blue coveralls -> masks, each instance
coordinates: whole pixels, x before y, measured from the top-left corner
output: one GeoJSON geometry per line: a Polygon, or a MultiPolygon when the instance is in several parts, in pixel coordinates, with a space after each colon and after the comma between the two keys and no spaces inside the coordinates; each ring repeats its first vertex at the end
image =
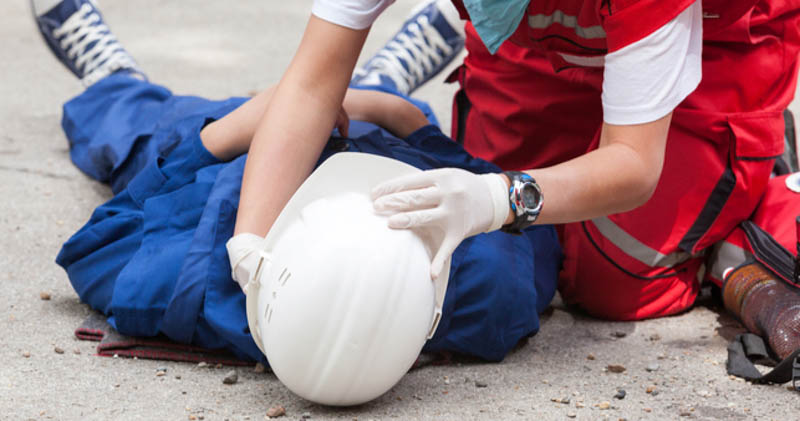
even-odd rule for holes
{"type": "MultiPolygon", "coordinates": [[[[198,135],[204,125],[229,113],[247,99],[241,97],[216,102],[196,97],[176,96],[163,87],[118,73],[105,78],[65,104],[62,124],[69,141],[73,163],[92,178],[109,183],[115,196],[94,211],[89,221],[65,243],[57,258],[82,300],[109,317],[109,321],[120,333],[131,336],[152,336],[162,333],[175,341],[213,349],[226,349],[242,359],[266,362],[249,333],[245,312],[245,296],[231,276],[225,242],[232,237],[245,156],[221,163],[204,148],[198,135]]],[[[498,232],[475,236],[464,241],[454,253],[442,320],[435,336],[424,347],[429,351],[445,350],[500,361],[521,338],[534,334],[539,328],[538,315],[554,296],[561,253],[553,227],[535,227],[519,237],[498,232]]],[[[432,124],[421,129],[402,141],[368,123],[353,122],[349,138],[331,137],[319,161],[341,151],[360,151],[398,159],[421,169],[456,167],[479,173],[500,171],[495,165],[473,158],[432,124]]],[[[435,122],[428,104],[414,101],[435,122]]]]}

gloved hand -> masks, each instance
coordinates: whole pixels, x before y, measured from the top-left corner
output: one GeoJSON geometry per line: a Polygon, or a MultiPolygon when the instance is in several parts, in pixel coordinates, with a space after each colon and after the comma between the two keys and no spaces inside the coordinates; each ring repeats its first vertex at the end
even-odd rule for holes
{"type": "Polygon", "coordinates": [[[444,263],[463,239],[476,234],[496,230],[502,226],[509,212],[508,184],[500,174],[477,175],[464,170],[452,168],[445,168],[426,171],[390,180],[375,187],[372,192],[375,208],[379,213],[391,215],[388,221],[389,227],[397,229],[417,229],[422,231],[422,238],[435,239],[438,244],[429,244],[433,257],[431,265],[431,275],[434,280],[442,269],[444,263]]]}
{"type": "Polygon", "coordinates": [[[248,233],[242,233],[233,237],[226,243],[233,279],[237,281],[245,294],[247,294],[247,288],[248,284],[255,272],[261,256],[259,252],[264,250],[264,238],[254,234],[248,233]]]}

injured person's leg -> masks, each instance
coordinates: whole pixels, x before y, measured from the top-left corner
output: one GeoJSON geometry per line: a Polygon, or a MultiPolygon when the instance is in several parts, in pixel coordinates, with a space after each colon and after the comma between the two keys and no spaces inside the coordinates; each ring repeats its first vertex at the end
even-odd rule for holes
{"type": "MultiPolygon", "coordinates": [[[[73,162],[87,175],[110,185],[115,197],[96,208],[86,224],[65,243],[57,258],[81,300],[105,315],[119,334],[135,337],[166,337],[175,342],[213,350],[227,350],[240,359],[265,362],[265,357],[253,342],[245,312],[245,296],[232,277],[225,243],[233,234],[246,153],[259,111],[268,105],[269,91],[254,98],[232,98],[218,102],[194,96],[177,96],[164,87],[140,79],[125,68],[98,79],[82,93],[64,105],[63,125],[73,162]]],[[[547,306],[554,293],[561,252],[552,226],[538,226],[518,236],[497,232],[469,237],[453,254],[442,318],[435,336],[427,342],[425,350],[467,354],[494,361],[502,359],[520,339],[534,334],[539,328],[538,314],[547,306]]],[[[382,93],[355,89],[349,93],[344,105],[352,120],[347,133],[334,129],[318,160],[317,166],[334,154],[347,151],[385,156],[421,169],[455,167],[476,173],[499,172],[495,165],[473,157],[439,130],[428,105],[381,86],[382,93]]],[[[265,190],[282,180],[262,180],[265,190]]]]}

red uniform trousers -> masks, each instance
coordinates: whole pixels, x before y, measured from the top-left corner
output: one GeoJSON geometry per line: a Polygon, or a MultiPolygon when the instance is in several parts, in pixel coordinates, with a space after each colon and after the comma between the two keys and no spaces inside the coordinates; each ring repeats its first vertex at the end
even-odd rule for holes
{"type": "MultiPolygon", "coordinates": [[[[559,288],[564,299],[603,319],[633,320],[679,313],[692,305],[704,278],[720,282],[722,269],[747,253],[720,253],[720,245],[730,236],[734,247],[745,248],[737,226],[757,211],[767,189],[774,163],[784,148],[784,122],[782,113],[794,96],[798,69],[800,2],[763,0],[732,24],[704,35],[703,56],[703,80],[697,89],[674,111],[666,148],[664,167],[655,194],[644,206],[628,212],[563,226],[562,235],[565,257],[559,288]],[[727,255],[724,263],[715,260],[727,255]]],[[[469,152],[511,170],[541,168],[574,158],[597,147],[602,121],[601,99],[602,67],[565,67],[556,72],[547,52],[506,42],[495,55],[489,55],[471,25],[467,24],[467,58],[458,75],[461,88],[454,101],[453,137],[463,143],[469,152]]],[[[800,195],[788,192],[780,183],[773,183],[774,191],[794,209],[785,213],[800,216],[800,195]]],[[[795,240],[793,216],[775,224],[786,234],[781,242],[792,245],[795,240]]]]}

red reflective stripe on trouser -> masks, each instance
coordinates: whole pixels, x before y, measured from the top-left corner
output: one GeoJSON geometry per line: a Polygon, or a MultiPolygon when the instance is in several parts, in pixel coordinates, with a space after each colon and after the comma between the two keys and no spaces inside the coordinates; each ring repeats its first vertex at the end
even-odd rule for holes
{"type": "MultiPolygon", "coordinates": [[[[723,241],[717,244],[709,258],[706,279],[721,285],[725,269],[737,266],[750,261],[759,260],[769,267],[775,263],[765,259],[764,253],[786,256],[779,268],[772,269],[793,272],[795,263],[791,258],[797,254],[798,236],[797,232],[796,219],[800,214],[800,193],[791,190],[786,183],[788,176],[780,176],[770,180],[767,189],[750,221],[759,230],[770,237],[771,241],[766,241],[759,245],[773,250],[756,250],[742,227],[738,227],[723,241]],[[783,252],[775,248],[783,248],[783,252]]],[[[794,273],[787,273],[790,277],[794,273]]]]}
{"type": "MultiPolygon", "coordinates": [[[[662,175],[652,200],[634,211],[609,216],[608,220],[637,242],[608,238],[592,223],[567,225],[562,234],[566,259],[560,286],[563,298],[598,316],[615,319],[638,319],[673,314],[689,307],[696,295],[704,261],[710,247],[730,235],[734,228],[753,213],[765,190],[774,161],[783,146],[782,110],[790,103],[796,85],[797,59],[797,33],[787,34],[784,39],[769,37],[742,39],[736,34],[728,34],[735,41],[704,43],[703,82],[673,114],[662,175]],[[647,255],[674,256],[682,252],[696,256],[670,267],[649,265],[647,255]],[[625,249],[637,244],[656,253],[625,249]]],[[[592,149],[598,140],[601,121],[600,90],[603,70],[574,68],[555,73],[541,53],[505,44],[495,57],[490,56],[469,29],[467,44],[470,50],[459,81],[472,107],[462,121],[454,121],[454,127],[462,127],[465,147],[474,154],[493,161],[506,169],[536,168],[562,162],[592,149]]],[[[746,18],[762,27],[753,29],[752,34],[797,27],[800,14],[785,14],[773,23],[754,12],[746,18]]]]}
{"type": "Polygon", "coordinates": [[[675,314],[688,308],[694,301],[699,289],[697,275],[703,263],[702,258],[692,258],[670,268],[650,267],[628,256],[601,235],[590,222],[579,224],[568,224],[565,228],[563,249],[565,257],[558,290],[566,301],[579,306],[596,317],[618,320],[634,320],[675,314]]]}

